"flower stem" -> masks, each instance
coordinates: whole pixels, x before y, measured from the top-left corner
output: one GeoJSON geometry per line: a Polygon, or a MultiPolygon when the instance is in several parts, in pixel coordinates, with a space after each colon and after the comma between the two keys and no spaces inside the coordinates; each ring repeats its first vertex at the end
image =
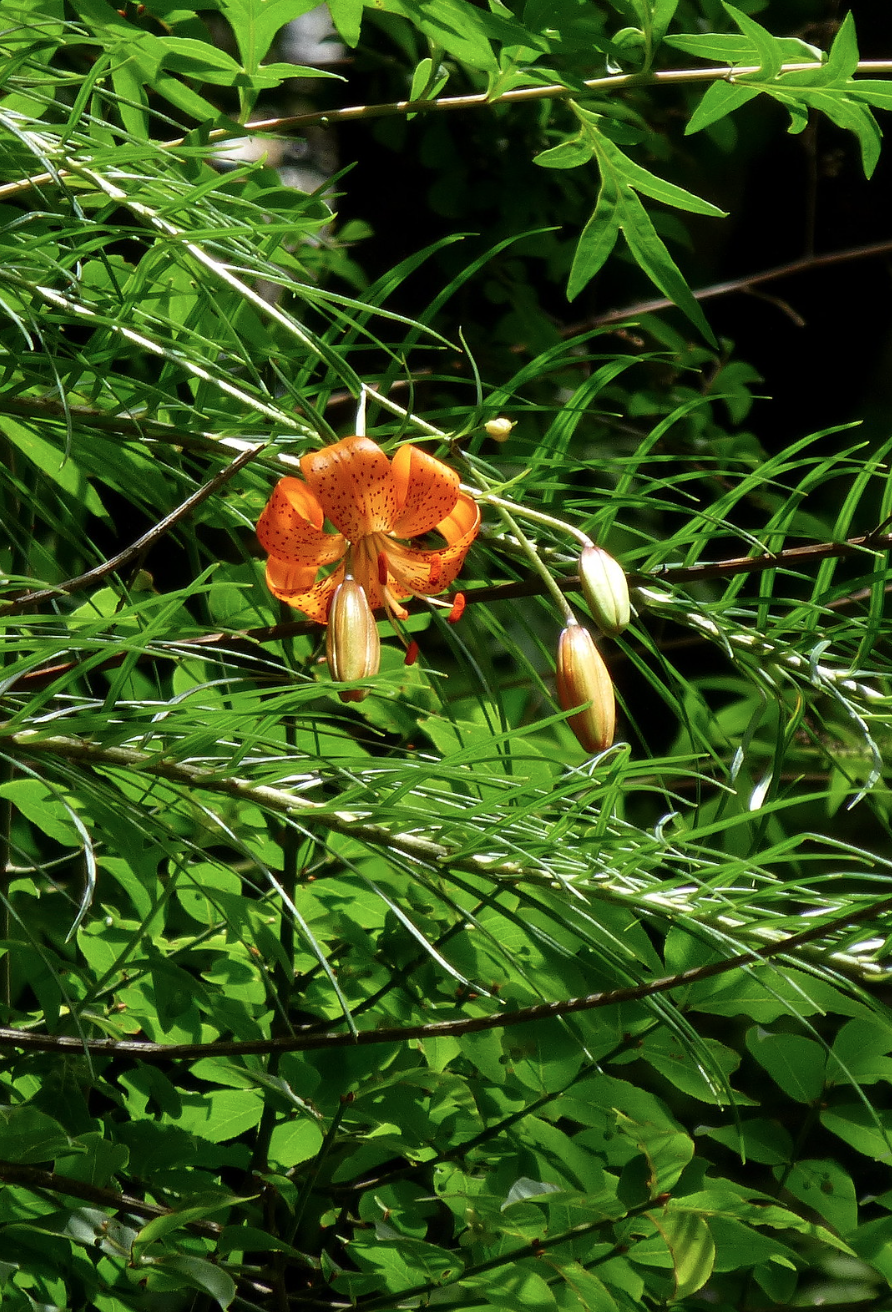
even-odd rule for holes
{"type": "Polygon", "coordinates": [[[495,507],[501,511],[506,509],[512,516],[516,515],[532,522],[544,525],[574,537],[583,547],[595,545],[590,537],[582,530],[546,513],[521,506],[503,499],[488,491],[480,491],[461,483],[461,490],[472,496],[479,501],[495,507]]]}
{"type": "MultiPolygon", "coordinates": [[[[558,607],[566,624],[577,623],[576,617],[554,578],[542,560],[534,545],[521,530],[504,502],[495,505],[503,521],[515,538],[535,571],[539,576],[558,607]]],[[[497,503],[501,500],[496,498],[497,503]]]]}

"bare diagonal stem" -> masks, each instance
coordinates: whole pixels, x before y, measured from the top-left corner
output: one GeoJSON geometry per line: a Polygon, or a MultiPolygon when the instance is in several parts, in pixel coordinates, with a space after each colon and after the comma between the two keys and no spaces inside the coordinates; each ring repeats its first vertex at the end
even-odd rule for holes
{"type": "Polygon", "coordinates": [[[220,471],[174,510],[124,550],[88,571],[49,588],[45,588],[26,593],[0,606],[0,616],[64,594],[70,594],[100,581],[110,573],[121,568],[153,546],[173,528],[266,448],[264,443],[241,453],[227,467],[220,471]]]}

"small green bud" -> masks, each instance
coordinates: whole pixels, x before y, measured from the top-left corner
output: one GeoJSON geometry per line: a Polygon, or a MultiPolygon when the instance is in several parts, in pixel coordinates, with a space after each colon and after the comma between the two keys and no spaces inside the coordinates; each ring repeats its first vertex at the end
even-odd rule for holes
{"type": "Polygon", "coordinates": [[[559,703],[563,711],[581,707],[578,713],[570,716],[567,721],[583,748],[591,755],[605,751],[612,744],[615,731],[615,698],[611,678],[591,635],[586,628],[575,622],[565,628],[560,637],[557,662],[557,690],[559,703]]]}
{"type": "MultiPolygon", "coordinates": [[[[380,665],[380,642],[376,623],[365,591],[352,577],[348,576],[334,591],[329,612],[326,645],[326,657],[332,678],[339,682],[348,682],[375,675],[380,665]]],[[[362,701],[367,695],[367,689],[352,689],[338,693],[343,702],[362,701]]]]}
{"type": "Polygon", "coordinates": [[[503,442],[507,440],[517,423],[504,417],[499,417],[488,421],[484,424],[484,428],[489,437],[498,442],[503,442]]]}
{"type": "Polygon", "coordinates": [[[578,565],[582,591],[593,618],[603,633],[615,638],[628,626],[630,618],[630,602],[628,586],[625,574],[620,564],[602,548],[589,544],[582,551],[578,565]]]}

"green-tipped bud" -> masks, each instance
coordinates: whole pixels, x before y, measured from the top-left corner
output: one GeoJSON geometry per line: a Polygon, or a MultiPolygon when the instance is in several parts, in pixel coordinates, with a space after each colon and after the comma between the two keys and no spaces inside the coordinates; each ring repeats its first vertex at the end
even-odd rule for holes
{"type": "Polygon", "coordinates": [[[610,676],[591,635],[586,628],[575,622],[565,628],[560,637],[557,661],[557,691],[559,704],[563,710],[583,707],[578,713],[570,716],[567,721],[583,748],[591,755],[605,751],[612,744],[615,730],[615,698],[610,676]]]}
{"type": "Polygon", "coordinates": [[[589,544],[582,551],[579,562],[579,572],[582,591],[593,618],[603,633],[615,638],[628,626],[630,618],[630,602],[628,586],[625,574],[620,564],[602,548],[589,544]]]}
{"type": "MultiPolygon", "coordinates": [[[[326,656],[332,678],[339,682],[350,682],[377,674],[380,662],[380,642],[376,624],[365,590],[349,575],[334,591],[329,612],[326,646],[326,656]]],[[[352,689],[338,693],[343,702],[362,701],[367,695],[367,689],[352,689]]]]}

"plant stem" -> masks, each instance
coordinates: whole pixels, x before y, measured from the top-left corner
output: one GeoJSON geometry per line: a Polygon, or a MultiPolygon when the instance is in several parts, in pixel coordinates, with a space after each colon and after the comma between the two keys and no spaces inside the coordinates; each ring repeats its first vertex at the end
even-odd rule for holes
{"type": "Polygon", "coordinates": [[[583,547],[595,545],[590,537],[582,530],[553,516],[507,501],[488,491],[482,492],[469,486],[462,484],[460,489],[479,501],[497,508],[506,510],[511,514],[573,536],[583,547]]]}
{"type": "Polygon", "coordinates": [[[532,543],[518,526],[512,515],[503,504],[497,507],[501,518],[517,541],[534,570],[539,576],[545,586],[545,590],[550,594],[562,615],[565,624],[573,624],[578,622],[560,587],[545,565],[532,543]]]}
{"type": "MultiPolygon", "coordinates": [[[[612,75],[586,80],[583,91],[560,84],[551,84],[514,89],[491,98],[485,93],[454,97],[352,106],[331,110],[250,122],[245,128],[246,132],[283,131],[315,125],[327,126],[339,123],[432,112],[444,112],[576,97],[586,94],[609,94],[631,88],[666,85],[685,85],[723,81],[734,84],[736,78],[751,75],[759,71],[758,66],[716,67],[612,75]]],[[[861,61],[854,71],[862,73],[892,73],[892,61],[861,61]]],[[[815,62],[783,64],[778,74],[821,69],[824,65],[815,62]]],[[[211,137],[236,135],[230,130],[219,129],[211,137]]],[[[164,143],[169,149],[181,145],[181,139],[164,143]]]]}

